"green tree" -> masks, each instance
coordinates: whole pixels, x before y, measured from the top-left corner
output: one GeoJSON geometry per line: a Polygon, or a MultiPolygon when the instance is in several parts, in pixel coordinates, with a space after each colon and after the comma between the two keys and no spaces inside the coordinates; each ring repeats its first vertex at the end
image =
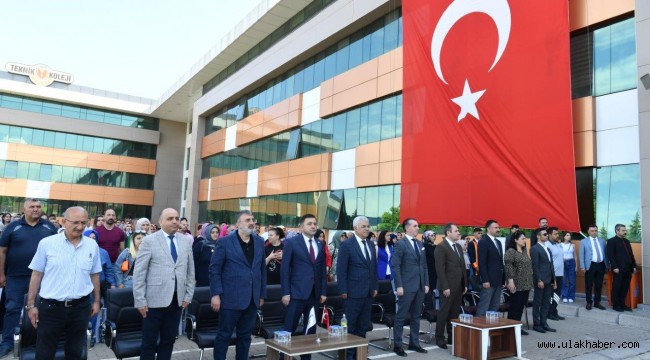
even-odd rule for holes
{"type": "Polygon", "coordinates": [[[599,230],[599,236],[603,239],[608,239],[608,232],[606,227],[604,223],[603,224],[599,230]]]}
{"type": "Polygon", "coordinates": [[[640,215],[639,211],[637,211],[635,215],[630,224],[629,228],[628,237],[631,242],[641,242],[642,234],[640,215]]]}
{"type": "Polygon", "coordinates": [[[389,211],[383,213],[381,217],[381,222],[377,226],[378,231],[384,230],[389,231],[394,231],[397,226],[400,222],[400,207],[391,207],[389,211]]]}

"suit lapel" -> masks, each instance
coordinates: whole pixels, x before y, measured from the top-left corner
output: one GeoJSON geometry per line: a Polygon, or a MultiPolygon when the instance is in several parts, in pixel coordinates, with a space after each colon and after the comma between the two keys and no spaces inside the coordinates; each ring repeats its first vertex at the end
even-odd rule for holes
{"type": "Polygon", "coordinates": [[[159,231],[155,233],[158,234],[159,241],[162,242],[162,251],[166,254],[166,258],[170,261],[170,263],[175,265],[175,264],[171,255],[171,251],[168,242],[169,239],[165,236],[161,229],[159,231]]]}
{"type": "MultiPolygon", "coordinates": [[[[240,243],[240,238],[239,240],[238,234],[234,234],[234,240],[232,246],[233,244],[234,250],[233,248],[234,254],[236,254],[243,263],[244,264],[249,265],[240,243]]],[[[249,241],[253,241],[254,240],[251,234],[251,237],[249,241]]]]}

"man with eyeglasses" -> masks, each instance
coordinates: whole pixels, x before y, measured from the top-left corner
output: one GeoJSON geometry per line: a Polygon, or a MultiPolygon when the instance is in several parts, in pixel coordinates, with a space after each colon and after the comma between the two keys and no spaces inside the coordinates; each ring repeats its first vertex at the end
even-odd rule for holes
{"type": "Polygon", "coordinates": [[[537,235],[537,243],[531,247],[530,254],[532,263],[534,292],[533,309],[534,330],[541,333],[550,332],[556,332],[556,330],[548,326],[547,319],[550,307],[550,300],[554,289],[556,288],[554,267],[551,254],[545,245],[549,238],[549,232],[544,228],[539,228],[535,231],[537,235]]]}
{"type": "Polygon", "coordinates": [[[0,238],[0,287],[5,287],[6,299],[2,338],[0,345],[0,358],[12,353],[13,347],[13,335],[19,323],[21,311],[24,304],[24,297],[28,290],[31,271],[28,266],[34,255],[41,240],[56,233],[54,226],[47,220],[41,218],[42,212],[42,205],[38,199],[28,198],[23,205],[23,210],[25,215],[18,220],[7,225],[0,238]]]}
{"type": "Polygon", "coordinates": [[[92,239],[82,235],[88,220],[88,214],[83,207],[71,207],[64,212],[64,232],[42,239],[29,266],[32,271],[25,309],[33,326],[36,330],[36,359],[53,359],[55,355],[61,333],[65,333],[65,351],[66,359],[81,359],[82,355],[89,318],[97,314],[100,308],[100,274],[102,270],[98,244],[92,239]],[[94,300],[91,305],[90,296],[92,292],[94,300]],[[40,298],[36,301],[37,292],[40,298]]]}

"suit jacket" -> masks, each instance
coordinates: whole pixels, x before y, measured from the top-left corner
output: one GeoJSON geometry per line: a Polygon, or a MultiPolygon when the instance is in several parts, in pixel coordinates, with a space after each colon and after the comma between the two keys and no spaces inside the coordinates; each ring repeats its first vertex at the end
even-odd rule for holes
{"type": "Polygon", "coordinates": [[[373,292],[378,289],[377,268],[377,258],[375,254],[375,246],[371,241],[367,241],[369,249],[370,260],[366,260],[358,243],[356,237],[354,237],[345,241],[340,245],[337,264],[337,285],[340,294],[347,293],[349,298],[362,298],[371,297],[373,292]]]}
{"type": "Polygon", "coordinates": [[[195,274],[191,244],[184,238],[176,236],[177,261],[173,261],[167,239],[161,229],[160,230],[145,237],[140,245],[134,269],[133,282],[134,306],[138,308],[146,306],[154,308],[160,308],[169,306],[172,300],[172,296],[176,291],[179,307],[183,301],[190,303],[194,292],[194,284],[195,274]]]}
{"type": "Polygon", "coordinates": [[[474,239],[468,243],[467,253],[470,260],[471,266],[475,270],[474,264],[477,263],[478,239],[474,239]],[[474,244],[476,244],[476,249],[474,245],[474,244]]]}
{"type": "MultiPolygon", "coordinates": [[[[491,287],[501,287],[504,283],[504,264],[502,255],[493,240],[486,234],[484,234],[478,244],[479,274],[480,272],[481,282],[489,282],[491,287]]],[[[500,247],[502,243],[497,239],[496,239],[500,247]]]]}
{"type": "Polygon", "coordinates": [[[394,283],[396,288],[403,287],[404,292],[416,292],[420,290],[424,291],[424,287],[429,285],[428,271],[426,261],[426,256],[423,250],[423,246],[421,242],[416,239],[418,250],[420,254],[418,259],[412,241],[405,236],[403,239],[398,241],[394,246],[394,255],[391,266],[391,272],[393,273],[394,283]]]}
{"type": "Polygon", "coordinates": [[[455,292],[460,290],[462,292],[467,285],[465,262],[462,248],[457,244],[454,245],[458,251],[458,253],[450,246],[445,238],[441,243],[436,246],[435,251],[435,265],[438,278],[438,290],[441,292],[448,289],[455,292]]]}
{"type": "Polygon", "coordinates": [[[631,273],[636,267],[636,263],[632,249],[629,241],[630,240],[616,236],[607,240],[606,250],[607,258],[611,269],[619,269],[619,273],[631,273]]]}
{"type": "MultiPolygon", "coordinates": [[[[389,261],[388,251],[384,248],[376,247],[377,251],[377,276],[384,279],[386,275],[386,271],[392,261],[392,257],[394,256],[394,250],[392,245],[386,245],[389,249],[391,258],[389,261]]],[[[392,271],[390,277],[393,278],[392,271]]]]}
{"type": "Polygon", "coordinates": [[[435,250],[437,246],[430,242],[424,244],[426,259],[428,273],[429,285],[430,289],[436,288],[438,279],[437,276],[437,272],[435,254],[435,250]]]}
{"type": "Polygon", "coordinates": [[[533,287],[537,286],[538,281],[542,281],[546,285],[547,285],[555,281],[555,275],[553,263],[549,258],[549,253],[546,247],[539,243],[531,247],[530,254],[533,272],[533,287]]]}
{"type": "Polygon", "coordinates": [[[306,245],[302,233],[285,240],[283,250],[281,272],[281,286],[283,296],[290,295],[292,299],[304,300],[308,300],[314,287],[316,299],[327,294],[326,263],[326,258],[323,243],[315,239],[314,246],[318,246],[318,253],[314,264],[311,263],[309,250],[306,245]]]}
{"type": "MultiPolygon", "coordinates": [[[[580,241],[580,252],[579,254],[580,268],[585,271],[589,270],[592,260],[594,249],[591,238],[587,237],[580,241]]],[[[609,264],[606,260],[606,250],[605,241],[600,238],[596,238],[600,246],[601,253],[601,257],[606,263],[608,269],[609,264]]]]}
{"type": "Polygon", "coordinates": [[[224,309],[243,310],[248,307],[252,298],[258,309],[260,299],[266,298],[266,284],[267,280],[265,259],[264,240],[260,237],[252,235],[250,239],[253,243],[254,257],[250,265],[242,249],[239,236],[236,232],[224,237],[217,241],[209,266],[210,290],[211,296],[220,295],[221,305],[224,309]]]}

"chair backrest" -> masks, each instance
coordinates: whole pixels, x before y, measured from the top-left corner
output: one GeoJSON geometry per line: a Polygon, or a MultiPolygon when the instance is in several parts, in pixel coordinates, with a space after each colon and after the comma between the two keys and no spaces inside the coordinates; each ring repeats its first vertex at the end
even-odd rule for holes
{"type": "Polygon", "coordinates": [[[204,287],[196,287],[194,293],[193,298],[191,303],[188,307],[188,314],[193,315],[196,319],[196,330],[199,331],[205,329],[216,329],[218,325],[218,312],[213,311],[211,307],[211,299],[209,286],[204,287]]]}
{"type": "Polygon", "coordinates": [[[142,332],[142,317],[137,308],[134,307],[134,300],[133,293],[131,288],[116,288],[107,290],[106,306],[107,312],[107,320],[113,322],[119,338],[121,333],[122,334],[137,332],[142,332]]]}
{"type": "Polygon", "coordinates": [[[395,314],[396,304],[396,297],[393,291],[392,285],[390,280],[379,280],[378,285],[378,293],[374,300],[376,303],[380,303],[383,307],[385,312],[391,314],[395,314]]]}
{"type": "MultiPolygon", "coordinates": [[[[339,293],[337,282],[330,282],[327,286],[327,299],[325,304],[333,310],[333,319],[330,319],[330,325],[335,324],[340,324],[340,321],[344,313],[344,301],[341,297],[339,293]]],[[[318,318],[319,324],[321,318],[318,318]]]]}
{"type": "Polygon", "coordinates": [[[281,300],[282,298],[282,292],[281,285],[277,284],[278,285],[267,285],[267,296],[261,309],[263,320],[262,327],[277,325],[282,325],[284,322],[286,309],[281,300]]]}

